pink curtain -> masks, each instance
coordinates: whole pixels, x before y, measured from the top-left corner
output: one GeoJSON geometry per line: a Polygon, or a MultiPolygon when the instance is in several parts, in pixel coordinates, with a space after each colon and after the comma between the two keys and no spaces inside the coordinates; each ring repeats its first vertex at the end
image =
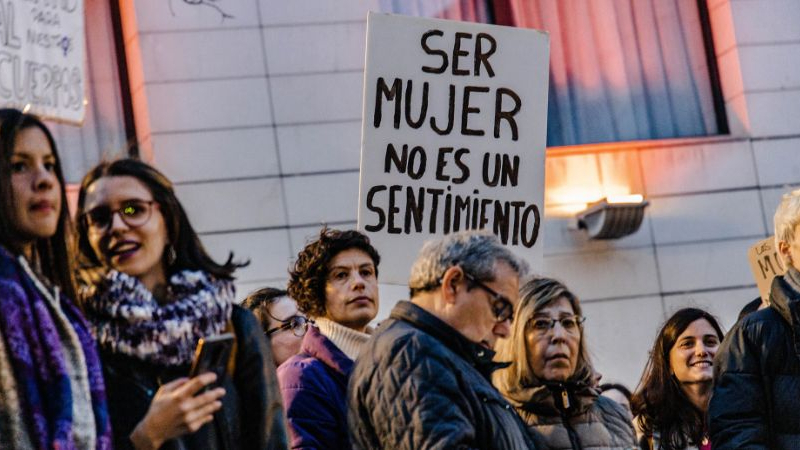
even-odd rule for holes
{"type": "Polygon", "coordinates": [[[708,135],[719,133],[715,113],[697,0],[382,0],[382,10],[411,15],[500,24],[546,30],[551,34],[551,48],[547,146],[708,135]]]}
{"type": "Polygon", "coordinates": [[[718,134],[700,21],[697,0],[497,0],[498,20],[509,20],[511,25],[547,30],[551,37],[551,67],[548,127],[548,146],[602,142],[718,134]]]}

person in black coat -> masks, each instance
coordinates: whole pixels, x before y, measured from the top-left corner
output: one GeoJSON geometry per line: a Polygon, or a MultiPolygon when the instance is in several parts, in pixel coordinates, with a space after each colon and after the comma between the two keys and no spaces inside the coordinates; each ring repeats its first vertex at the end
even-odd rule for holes
{"type": "Polygon", "coordinates": [[[388,319],[381,324],[374,338],[361,353],[350,379],[348,420],[353,448],[358,449],[412,449],[433,448],[536,449],[524,425],[509,404],[490,383],[491,372],[499,366],[492,361],[494,354],[492,348],[497,338],[507,337],[518,297],[519,278],[526,272],[526,264],[500,244],[495,236],[476,232],[463,232],[449,235],[442,239],[426,243],[412,268],[409,282],[411,301],[399,301],[388,319]]]}
{"type": "Polygon", "coordinates": [[[800,410],[797,406],[800,393],[800,291],[800,189],[785,195],[775,214],[775,232],[776,246],[787,268],[785,275],[776,277],[771,284],[769,307],[749,314],[737,323],[722,343],[715,366],[715,386],[709,410],[711,439],[715,450],[738,449],[797,449],[800,432],[800,410]]]}

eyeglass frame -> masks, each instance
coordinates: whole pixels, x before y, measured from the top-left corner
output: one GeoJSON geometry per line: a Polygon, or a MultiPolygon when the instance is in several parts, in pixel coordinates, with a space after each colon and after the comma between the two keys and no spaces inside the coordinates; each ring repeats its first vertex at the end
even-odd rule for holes
{"type": "Polygon", "coordinates": [[[564,316],[559,318],[547,317],[532,317],[528,323],[531,324],[538,320],[549,321],[549,326],[546,330],[533,327],[531,328],[538,333],[539,335],[544,336],[548,334],[555,329],[555,324],[558,322],[567,333],[571,335],[579,335],[583,324],[586,320],[586,317],[575,314],[568,316],[564,316]],[[571,330],[561,322],[566,319],[571,319],[575,320],[576,325],[575,329],[577,333],[572,333],[571,330]]]}
{"type": "Polygon", "coordinates": [[[152,213],[154,208],[154,203],[156,206],[160,204],[155,200],[129,199],[124,201],[120,207],[112,210],[108,205],[100,205],[82,213],[80,217],[85,222],[88,229],[94,229],[103,232],[108,231],[112,225],[114,216],[118,215],[123,222],[130,228],[138,228],[147,224],[152,217],[152,213]],[[131,224],[126,220],[126,216],[121,212],[126,208],[132,205],[130,203],[139,203],[147,205],[147,212],[148,218],[141,223],[136,225],[131,224]],[[108,208],[109,212],[109,221],[104,227],[94,226],[89,218],[91,213],[100,208],[108,208]]]}
{"type": "Polygon", "coordinates": [[[496,323],[500,323],[513,319],[515,313],[513,304],[509,298],[497,292],[482,282],[466,271],[462,269],[465,278],[469,283],[482,289],[491,296],[490,304],[496,323]],[[496,303],[501,303],[502,307],[496,307],[496,303]]]}
{"type": "Polygon", "coordinates": [[[274,319],[282,323],[280,325],[264,331],[266,336],[270,336],[280,331],[292,329],[293,335],[297,337],[303,337],[307,332],[309,324],[311,320],[304,316],[295,314],[283,320],[278,319],[271,316],[274,319]],[[301,321],[300,328],[304,331],[299,335],[294,331],[295,327],[292,322],[301,321]]]}

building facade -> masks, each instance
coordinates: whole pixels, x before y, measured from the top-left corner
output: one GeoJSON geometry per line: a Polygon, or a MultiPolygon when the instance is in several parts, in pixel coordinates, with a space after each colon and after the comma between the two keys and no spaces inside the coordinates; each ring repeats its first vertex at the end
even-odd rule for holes
{"type": "MultiPolygon", "coordinates": [[[[289,262],[324,222],[332,227],[355,227],[357,214],[364,49],[367,11],[402,11],[403,3],[377,0],[208,0],[120,1],[127,75],[140,154],[175,180],[180,197],[207,247],[220,259],[230,251],[252,263],[240,272],[238,287],[241,296],[260,286],[285,284],[289,262]]],[[[800,184],[800,35],[800,3],[793,0],[709,0],[705,2],[713,43],[713,58],[719,70],[719,86],[729,132],[701,137],[660,139],[551,147],[547,149],[544,230],[544,272],[570,285],[583,301],[589,346],[604,381],[621,381],[632,387],[637,383],[658,327],[671,312],[686,305],[700,306],[717,315],[728,329],[742,306],[759,295],[745,255],[752,244],[772,234],[772,215],[782,193],[800,184]],[[567,226],[572,214],[584,204],[617,193],[643,194],[650,202],[642,228],[632,236],[612,241],[594,241],[567,226]]],[[[407,293],[402,287],[382,285],[381,318],[407,293]]],[[[451,2],[419,2],[412,13],[434,16],[451,2]]]]}

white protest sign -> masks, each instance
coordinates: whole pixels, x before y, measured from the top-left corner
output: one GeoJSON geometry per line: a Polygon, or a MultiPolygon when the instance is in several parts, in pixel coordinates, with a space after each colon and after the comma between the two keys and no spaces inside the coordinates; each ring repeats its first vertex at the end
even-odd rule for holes
{"type": "Polygon", "coordinates": [[[29,105],[30,111],[43,117],[78,124],[84,119],[84,54],[85,50],[84,35],[84,0],[0,0],[0,95],[0,106],[23,109],[29,105]]]}
{"type": "Polygon", "coordinates": [[[773,278],[778,275],[783,275],[786,270],[774,245],[774,237],[770,237],[760,241],[751,247],[748,252],[748,259],[761,296],[762,300],[768,301],[770,291],[773,278]]]}
{"type": "Polygon", "coordinates": [[[542,253],[541,236],[548,83],[549,35],[536,30],[371,13],[368,17],[358,221],[358,228],[367,234],[382,255],[381,283],[405,284],[412,264],[424,240],[466,229],[488,229],[500,237],[501,241],[537,269],[541,269],[542,253]]]}

